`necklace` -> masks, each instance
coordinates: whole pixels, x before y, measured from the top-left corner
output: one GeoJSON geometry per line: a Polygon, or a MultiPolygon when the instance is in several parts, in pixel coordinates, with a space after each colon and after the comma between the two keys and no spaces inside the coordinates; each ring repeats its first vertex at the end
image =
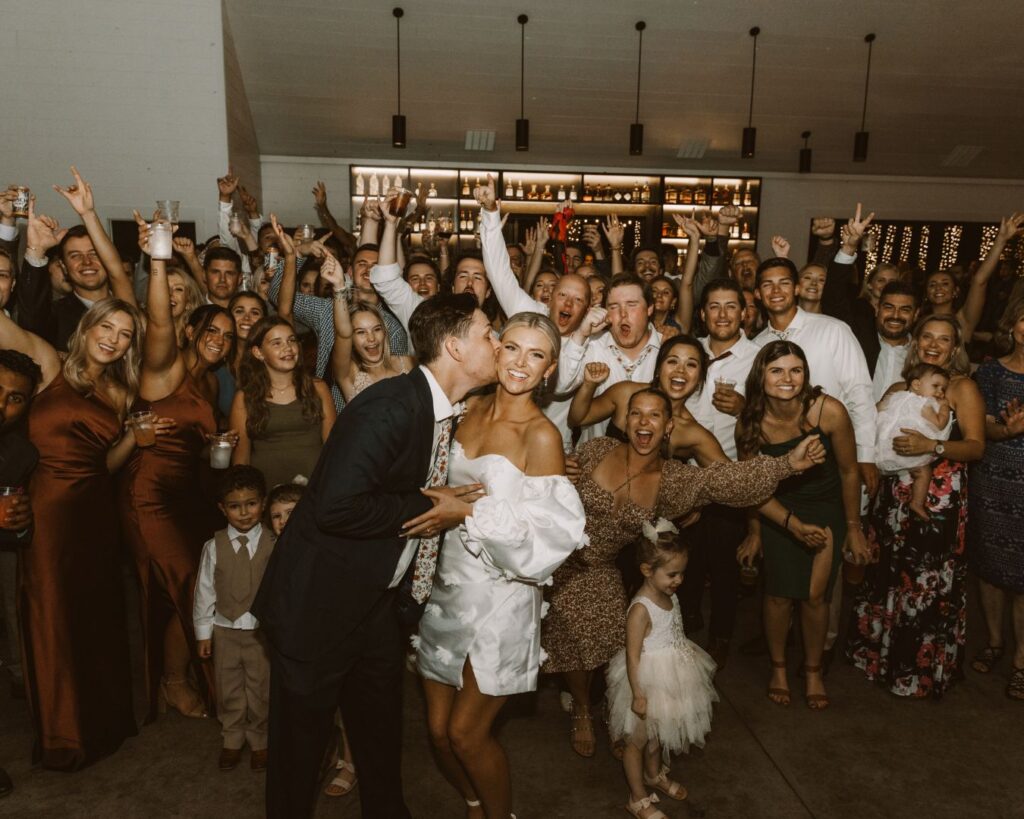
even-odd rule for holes
{"type": "Polygon", "coordinates": [[[626,469],[627,479],[612,490],[613,497],[622,487],[627,487],[627,499],[632,503],[631,488],[631,484],[633,480],[641,475],[654,471],[656,466],[660,471],[661,465],[661,457],[657,458],[634,474],[630,476],[630,455],[631,449],[627,443],[626,456],[626,469]]]}

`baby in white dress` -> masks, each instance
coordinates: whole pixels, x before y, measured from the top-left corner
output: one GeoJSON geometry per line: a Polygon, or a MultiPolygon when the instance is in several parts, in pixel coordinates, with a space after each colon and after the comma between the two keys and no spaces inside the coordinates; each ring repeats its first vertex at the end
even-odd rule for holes
{"type": "Polygon", "coordinates": [[[937,452],[911,456],[897,454],[893,448],[893,438],[905,434],[904,430],[913,430],[939,442],[948,440],[951,424],[951,412],[946,393],[950,380],[948,371],[932,364],[920,363],[911,369],[905,376],[906,390],[892,393],[883,399],[879,406],[876,440],[877,466],[884,474],[908,472],[913,480],[910,509],[926,521],[929,517],[926,506],[928,492],[932,476],[932,463],[941,452],[941,445],[937,446],[937,452]]]}

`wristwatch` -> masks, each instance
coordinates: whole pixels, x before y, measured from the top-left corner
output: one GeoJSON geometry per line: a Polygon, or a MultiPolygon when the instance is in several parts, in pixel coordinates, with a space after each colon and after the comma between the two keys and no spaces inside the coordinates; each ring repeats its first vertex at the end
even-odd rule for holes
{"type": "Polygon", "coordinates": [[[933,451],[936,455],[940,456],[944,455],[945,449],[943,442],[937,441],[933,451]]]}

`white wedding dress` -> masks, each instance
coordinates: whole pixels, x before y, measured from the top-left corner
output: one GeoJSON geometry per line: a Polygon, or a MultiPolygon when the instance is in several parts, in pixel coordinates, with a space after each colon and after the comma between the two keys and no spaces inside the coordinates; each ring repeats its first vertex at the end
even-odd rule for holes
{"type": "Polygon", "coordinates": [[[585,511],[576,490],[565,476],[528,477],[503,456],[492,453],[469,459],[457,441],[452,443],[448,482],[454,486],[481,482],[487,495],[474,502],[472,515],[460,527],[448,531],[441,549],[434,586],[414,641],[419,672],[426,678],[462,688],[462,671],[468,656],[480,691],[491,696],[503,696],[535,690],[542,657],[539,630],[543,604],[541,588],[569,555],[584,544],[585,511]]]}

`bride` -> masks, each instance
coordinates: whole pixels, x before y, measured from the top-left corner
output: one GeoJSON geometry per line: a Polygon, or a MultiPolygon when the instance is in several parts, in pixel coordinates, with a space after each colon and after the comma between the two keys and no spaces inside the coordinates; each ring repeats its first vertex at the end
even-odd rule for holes
{"type": "Polygon", "coordinates": [[[543,391],[557,365],[561,337],[549,319],[535,313],[519,313],[506,322],[497,354],[497,388],[494,394],[470,399],[451,448],[449,479],[452,485],[482,483],[485,495],[469,507],[464,524],[446,533],[433,590],[420,624],[417,646],[418,667],[424,681],[430,735],[443,774],[467,801],[469,817],[509,817],[511,804],[511,787],[507,757],[490,728],[508,696],[536,689],[540,661],[541,585],[547,584],[556,568],[584,541],[584,510],[575,489],[565,476],[561,435],[533,400],[534,393],[543,391]]]}

